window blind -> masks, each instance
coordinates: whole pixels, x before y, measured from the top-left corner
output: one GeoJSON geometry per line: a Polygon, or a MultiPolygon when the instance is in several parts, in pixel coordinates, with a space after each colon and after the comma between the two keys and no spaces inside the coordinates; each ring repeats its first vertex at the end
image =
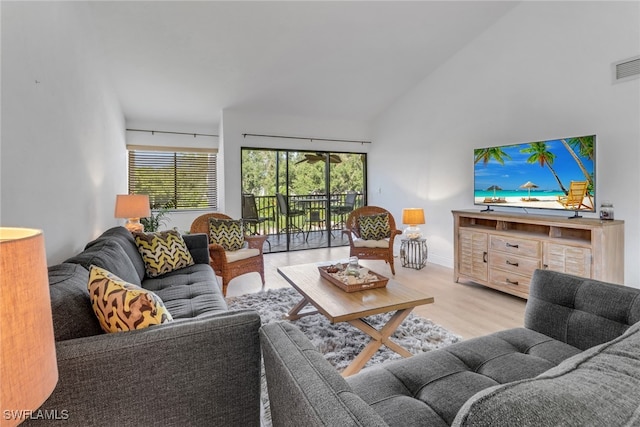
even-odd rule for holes
{"type": "Polygon", "coordinates": [[[217,193],[216,152],[197,152],[129,149],[129,170],[128,182],[130,193],[149,195],[152,208],[169,207],[173,209],[217,209],[217,193]]]}

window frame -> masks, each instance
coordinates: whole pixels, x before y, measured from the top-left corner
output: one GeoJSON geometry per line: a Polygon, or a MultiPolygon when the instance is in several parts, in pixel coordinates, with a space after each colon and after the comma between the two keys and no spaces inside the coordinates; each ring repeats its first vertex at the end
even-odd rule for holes
{"type": "Polygon", "coordinates": [[[127,145],[128,184],[129,192],[133,194],[148,194],[152,209],[166,208],[171,211],[204,210],[217,210],[218,204],[217,155],[218,149],[152,146],[127,145]],[[163,168],[165,176],[158,178],[171,181],[169,185],[161,186],[156,183],[142,184],[139,173],[146,167],[151,168],[163,168]],[[167,196],[167,186],[172,188],[167,196]],[[195,157],[196,162],[189,161],[190,156],[192,161],[195,157]],[[185,191],[185,185],[190,188],[185,191]]]}

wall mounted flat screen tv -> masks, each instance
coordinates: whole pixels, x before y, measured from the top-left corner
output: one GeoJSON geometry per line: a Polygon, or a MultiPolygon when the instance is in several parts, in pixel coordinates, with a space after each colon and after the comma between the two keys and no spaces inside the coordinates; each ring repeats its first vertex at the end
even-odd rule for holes
{"type": "Polygon", "coordinates": [[[575,217],[580,212],[595,212],[596,187],[595,182],[595,135],[581,136],[474,149],[474,201],[476,205],[497,206],[575,211],[575,217]]]}

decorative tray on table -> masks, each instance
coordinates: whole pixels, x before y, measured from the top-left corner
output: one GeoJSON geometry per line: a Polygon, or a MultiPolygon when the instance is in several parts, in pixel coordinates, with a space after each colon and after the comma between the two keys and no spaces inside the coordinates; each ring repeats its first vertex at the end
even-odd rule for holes
{"type": "Polygon", "coordinates": [[[344,291],[349,292],[353,292],[370,289],[385,287],[390,279],[360,266],[358,269],[348,268],[348,264],[338,264],[318,267],[321,276],[340,288],[344,291]]]}

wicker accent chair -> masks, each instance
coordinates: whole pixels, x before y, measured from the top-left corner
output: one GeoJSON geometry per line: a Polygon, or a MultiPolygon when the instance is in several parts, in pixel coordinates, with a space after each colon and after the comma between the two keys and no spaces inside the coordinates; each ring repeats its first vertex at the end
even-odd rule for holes
{"type": "MultiPolygon", "coordinates": [[[[234,278],[247,273],[254,272],[258,272],[261,278],[263,287],[265,283],[263,251],[263,246],[267,238],[267,235],[245,235],[245,239],[250,249],[259,249],[259,255],[233,261],[229,261],[225,249],[220,245],[210,243],[209,248],[210,260],[210,264],[217,275],[222,277],[222,287],[223,295],[226,295],[229,282],[234,278]]],[[[219,213],[206,213],[196,218],[191,225],[190,233],[204,233],[209,237],[209,218],[226,219],[233,219],[227,215],[219,213]]]]}
{"type": "Polygon", "coordinates": [[[390,266],[392,274],[395,275],[393,248],[395,236],[402,234],[396,227],[395,221],[390,212],[383,208],[375,206],[364,206],[351,211],[347,219],[343,233],[348,236],[350,244],[350,256],[356,256],[360,259],[379,260],[385,260],[390,266]],[[381,214],[386,212],[389,216],[389,224],[391,231],[390,237],[388,239],[388,245],[383,245],[382,241],[366,241],[361,238],[359,222],[360,217],[370,215],[381,214]]]}

